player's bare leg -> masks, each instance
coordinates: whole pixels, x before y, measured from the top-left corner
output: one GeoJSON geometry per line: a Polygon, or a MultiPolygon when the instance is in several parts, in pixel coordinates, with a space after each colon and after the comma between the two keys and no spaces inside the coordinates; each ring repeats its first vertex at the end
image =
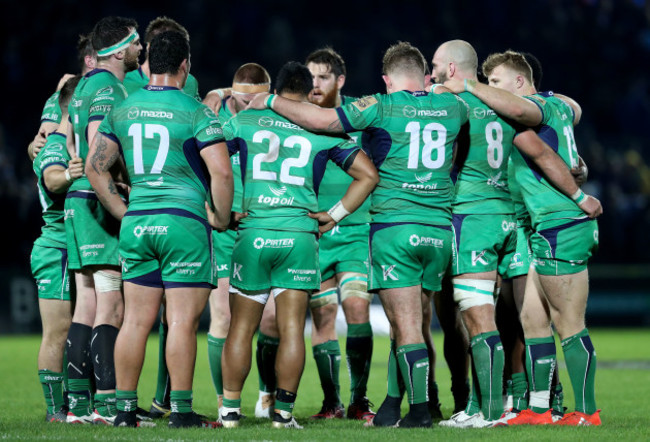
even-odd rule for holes
{"type": "Polygon", "coordinates": [[[453,287],[449,278],[443,278],[442,291],[434,294],[434,302],[436,313],[444,335],[443,352],[451,374],[451,388],[454,401],[454,414],[465,409],[469,395],[469,381],[468,377],[470,360],[469,355],[469,339],[458,308],[453,299],[453,287]]]}
{"type": "Polygon", "coordinates": [[[274,296],[270,296],[264,309],[259,327],[256,350],[256,360],[258,371],[259,397],[256,406],[255,413],[256,417],[265,418],[271,418],[272,416],[275,399],[275,393],[277,384],[275,368],[275,364],[279,342],[279,334],[276,319],[276,309],[274,296]]]}
{"type": "Polygon", "coordinates": [[[221,363],[223,348],[227,335],[231,317],[230,313],[229,296],[228,290],[229,284],[229,278],[218,278],[218,287],[211,291],[209,299],[210,317],[210,324],[208,334],[208,357],[213,384],[217,394],[218,408],[222,408],[223,394],[223,387],[221,363]]]}
{"type": "Polygon", "coordinates": [[[418,285],[408,287],[380,290],[379,295],[390,323],[395,335],[397,361],[406,387],[410,408],[409,413],[397,424],[404,427],[415,426],[426,427],[431,426],[431,419],[428,409],[428,396],[427,379],[429,372],[429,358],[421,327],[413,327],[413,324],[422,324],[423,316],[421,297],[422,287],[418,285]]]}
{"type": "Polygon", "coordinates": [[[44,392],[47,405],[46,420],[64,421],[66,417],[62,410],[64,405],[64,385],[63,364],[66,339],[72,320],[71,305],[70,301],[54,299],[39,299],[39,308],[42,325],[42,338],[38,356],[38,366],[39,376],[44,392]]]}

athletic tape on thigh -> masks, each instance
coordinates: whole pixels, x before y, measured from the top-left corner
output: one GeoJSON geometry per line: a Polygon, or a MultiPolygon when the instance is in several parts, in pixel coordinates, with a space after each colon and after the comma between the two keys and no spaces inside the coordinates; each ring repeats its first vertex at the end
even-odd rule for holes
{"type": "Polygon", "coordinates": [[[234,293],[247,298],[264,305],[267,303],[269,296],[269,292],[265,291],[254,291],[247,293],[244,292],[231,285],[230,284],[229,291],[230,293],[234,293]]]}
{"type": "Polygon", "coordinates": [[[368,281],[366,275],[358,275],[356,276],[344,277],[340,283],[339,288],[341,295],[341,302],[342,302],[351,297],[356,297],[372,301],[373,294],[368,293],[368,281]]]}
{"type": "Polygon", "coordinates": [[[310,297],[309,305],[310,309],[318,308],[327,305],[331,304],[338,305],[337,289],[334,287],[318,293],[314,294],[310,297]]]}
{"type": "Polygon", "coordinates": [[[454,291],[453,295],[454,301],[458,303],[460,311],[464,311],[472,307],[484,305],[494,305],[494,293],[495,281],[485,280],[461,279],[454,279],[453,282],[454,291]]]}
{"type": "Polygon", "coordinates": [[[93,275],[95,286],[95,292],[101,292],[120,291],[122,286],[122,280],[120,274],[114,274],[110,272],[102,271],[96,271],[93,275]]]}

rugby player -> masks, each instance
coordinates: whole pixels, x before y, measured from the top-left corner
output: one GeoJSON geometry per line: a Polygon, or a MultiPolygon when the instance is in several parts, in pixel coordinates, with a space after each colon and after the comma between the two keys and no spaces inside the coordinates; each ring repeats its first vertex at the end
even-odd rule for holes
{"type": "MultiPolygon", "coordinates": [[[[117,243],[119,224],[101,205],[86,177],[81,177],[70,186],[65,203],[65,220],[69,266],[74,271],[77,295],[75,309],[67,340],[70,412],[67,419],[69,423],[94,423],[111,424],[115,414],[115,379],[113,359],[113,349],[123,315],[123,305],[117,243]],[[90,377],[93,370],[97,389],[94,399],[95,409],[91,414],[90,403],[90,377]]],[[[126,72],[138,68],[138,55],[141,49],[135,20],[119,17],[105,17],[96,24],[92,33],[92,43],[97,53],[97,67],[82,77],[69,104],[70,124],[67,136],[67,148],[72,158],[79,157],[85,162],[89,144],[93,139],[101,122],[114,106],[124,100],[126,93],[121,82],[126,72]]]]}
{"type": "MultiPolygon", "coordinates": [[[[212,291],[209,299],[210,311],[210,325],[208,335],[208,354],[211,376],[218,398],[219,409],[222,407],[223,397],[222,364],[222,353],[230,322],[230,308],[228,295],[230,264],[236,233],[235,229],[222,232],[213,231],[212,236],[215,252],[219,258],[218,277],[218,287],[212,291]]],[[[257,92],[270,92],[271,79],[265,68],[255,63],[246,63],[238,68],[234,75],[230,93],[219,107],[218,115],[221,122],[225,122],[244,109],[257,92]]],[[[255,416],[270,418],[274,399],[275,383],[275,355],[277,351],[277,334],[271,337],[266,335],[260,331],[258,338],[258,359],[261,352],[265,356],[272,354],[273,358],[265,364],[257,364],[260,375],[260,396],[256,405],[255,416]],[[273,380],[269,382],[263,375],[272,371],[273,380]],[[268,340],[276,340],[275,345],[268,345],[260,350],[268,340]]],[[[240,160],[240,155],[238,151],[230,157],[234,181],[234,194],[232,210],[235,213],[242,213],[242,186],[240,160]]],[[[274,306],[271,306],[272,322],[275,322],[274,306]]]]}
{"type": "MultiPolygon", "coordinates": [[[[335,328],[339,294],[348,327],[346,343],[346,355],[350,377],[351,395],[347,413],[347,418],[369,420],[373,417],[366,394],[373,346],[372,331],[369,316],[369,308],[372,296],[367,289],[367,272],[370,199],[367,199],[355,213],[345,218],[332,230],[319,239],[319,257],[322,282],[320,291],[311,295],[310,304],[312,320],[312,348],[325,398],[321,410],[311,417],[316,419],[329,418],[343,418],[345,414],[340,395],[339,375],[341,352],[335,328]]],[[[308,99],[313,103],[325,108],[335,108],[356,100],[340,94],[346,79],[346,69],[344,59],[329,46],[315,51],[307,56],[306,64],[312,75],[314,85],[308,99]]],[[[333,163],[329,161],[320,186],[318,198],[319,211],[327,210],[338,201],[353,180],[333,163]]],[[[362,134],[358,132],[349,135],[358,143],[362,134]]]]}
{"type": "MultiPolygon", "coordinates": [[[[45,102],[41,117],[41,124],[34,139],[28,146],[28,157],[33,161],[36,156],[44,145],[46,141],[47,135],[56,130],[62,119],[62,110],[58,101],[60,90],[67,81],[75,75],[69,74],[65,74],[60,80],[55,93],[45,102]]],[[[77,44],[78,60],[81,71],[81,75],[85,75],[89,71],[95,68],[96,60],[96,55],[91,43],[90,34],[80,36],[77,44]]]]}
{"type": "MultiPolygon", "coordinates": [[[[174,31],[182,33],[190,42],[190,37],[187,29],[171,18],[164,16],[159,16],[150,22],[147,26],[144,37],[145,53],[145,61],[136,69],[127,73],[123,82],[128,94],[131,94],[137,90],[147,85],[151,74],[148,54],[149,52],[149,46],[154,37],[159,34],[166,31],[174,31]]],[[[182,91],[200,101],[200,97],[198,89],[198,82],[192,74],[189,74],[187,81],[182,91]]]]}
{"type": "Polygon", "coordinates": [[[218,423],[203,421],[192,409],[192,388],[196,350],[196,332],[200,316],[216,281],[217,258],[212,254],[211,227],[224,231],[229,223],[233,188],[231,168],[219,121],[212,111],[181,91],[190,69],[189,43],[183,34],[175,31],[165,31],[152,39],[150,58],[151,79],[148,85],[117,106],[103,122],[91,147],[85,170],[101,202],[116,219],[121,220],[120,247],[126,302],[125,320],[115,346],[118,415],[114,422],[115,426],[136,426],[137,385],[143,363],[147,337],[156,319],[164,293],[169,327],[166,352],[171,382],[169,427],[216,427],[218,423]],[[128,208],[119,195],[109,170],[120,156],[121,147],[132,187],[128,208]],[[214,213],[205,201],[211,198],[214,213]],[[210,173],[206,177],[202,170],[204,164],[210,173]]]}
{"type": "MultiPolygon", "coordinates": [[[[366,155],[350,140],[314,134],[306,131],[270,110],[249,110],[239,113],[223,126],[229,142],[229,150],[240,152],[244,187],[243,209],[248,215],[241,223],[233,251],[230,280],[232,317],[222,359],[224,395],[221,417],[225,427],[237,427],[241,416],[241,391],[251,363],[251,342],[268,298],[275,297],[279,344],[275,367],[277,384],[272,426],[276,428],[300,428],[292,414],[297,391],[304,366],[305,351],[303,334],[309,292],[320,288],[317,233],[324,233],[331,229],[342,219],[361,205],[377,183],[377,173],[366,155]],[[343,198],[327,212],[317,212],[318,187],[329,158],[351,175],[353,180],[343,198]]],[[[311,74],[305,66],[295,62],[288,62],[278,74],[276,92],[285,100],[297,103],[305,102],[312,87],[311,74]]]]}
{"type": "MultiPolygon", "coordinates": [[[[551,410],[549,405],[552,373],[556,366],[556,352],[551,326],[552,322],[560,337],[575,397],[576,411],[566,415],[557,423],[563,425],[600,425],[599,411],[596,406],[594,385],[596,365],[595,351],[584,322],[584,316],[588,294],[588,261],[598,245],[598,227],[594,218],[603,213],[599,200],[583,193],[575,183],[559,192],[537,169],[529,167],[527,155],[514,154],[515,179],[519,183],[534,231],[531,237],[533,264],[529,270],[521,315],[526,347],[526,371],[528,376],[530,393],[529,406],[515,417],[503,419],[505,425],[553,423],[551,410]]],[[[520,123],[534,128],[535,132],[554,149],[568,167],[578,166],[578,155],[572,128],[581,117],[580,108],[568,98],[556,98],[552,92],[538,93],[533,84],[531,69],[522,54],[511,51],[492,55],[482,65],[490,85],[484,85],[472,80],[447,82],[456,91],[465,89],[475,95],[499,113],[520,123]]],[[[535,134],[531,129],[516,135],[516,145],[535,134]]]]}
{"type": "Polygon", "coordinates": [[[67,106],[80,77],[76,76],[66,81],[57,96],[57,105],[61,110],[61,121],[57,128],[48,135],[46,143],[34,160],[33,169],[37,178],[39,197],[43,210],[44,225],[41,234],[34,244],[31,255],[31,269],[37,285],[43,333],[38,359],[38,372],[47,405],[46,421],[66,422],[67,412],[64,406],[64,377],[63,368],[65,341],[72,318],[64,220],[64,207],[65,193],[72,182],[83,175],[83,164],[78,156],[72,161],[67,151],[65,139],[67,131],[68,117],[67,106]]]}
{"type": "MultiPolygon", "coordinates": [[[[397,425],[401,427],[430,427],[432,422],[428,407],[428,393],[429,357],[421,326],[413,327],[423,323],[422,291],[428,295],[440,289],[440,283],[451,256],[451,181],[448,175],[451,169],[453,144],[462,125],[467,122],[467,106],[454,95],[447,93],[429,94],[424,91],[426,61],[418,49],[404,41],[390,47],[384,55],[383,68],[387,94],[376,94],[335,109],[328,109],[284,99],[275,95],[268,97],[258,96],[251,103],[251,107],[260,109],[268,106],[296,123],[309,129],[338,133],[364,130],[363,142],[367,144],[373,161],[379,172],[380,181],[371,201],[370,257],[371,289],[378,292],[395,336],[393,364],[398,364],[407,391],[410,411],[397,425]]],[[[400,397],[388,402],[390,393],[383,405],[389,411],[381,424],[395,423],[399,416],[400,397]]],[[[376,423],[382,412],[381,407],[372,422],[376,423]]]]}

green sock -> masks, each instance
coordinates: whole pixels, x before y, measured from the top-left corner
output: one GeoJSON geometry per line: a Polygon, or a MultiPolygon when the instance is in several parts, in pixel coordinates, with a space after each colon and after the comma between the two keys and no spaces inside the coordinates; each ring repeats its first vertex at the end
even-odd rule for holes
{"type": "Polygon", "coordinates": [[[341,404],[339,377],[341,354],[340,348],[338,340],[331,340],[324,343],[313,346],[313,354],[317,367],[322,389],[324,393],[326,403],[337,405],[341,404]]]}
{"type": "Polygon", "coordinates": [[[170,399],[171,411],[175,413],[188,413],[192,412],[192,390],[172,390],[170,394],[170,399]]]}
{"type": "Polygon", "coordinates": [[[366,397],[368,379],[369,375],[373,349],[373,333],[370,323],[363,324],[348,324],[348,330],[346,344],[346,355],[350,377],[351,397],[351,403],[366,397]]]}
{"type": "Polygon", "coordinates": [[[78,416],[82,416],[91,414],[90,403],[90,380],[86,378],[87,379],[69,379],[69,385],[70,389],[68,393],[69,401],[69,411],[78,416]]]}
{"type": "Polygon", "coordinates": [[[116,413],[116,394],[112,393],[102,394],[96,393],[94,396],[95,408],[100,415],[105,416],[114,416],[116,413]]]}
{"type": "Polygon", "coordinates": [[[586,414],[592,414],[597,411],[595,399],[596,354],[587,329],[584,329],[575,335],[561,341],[562,346],[569,375],[574,392],[575,400],[575,409],[586,414]]]}
{"type": "Polygon", "coordinates": [[[528,384],[525,371],[518,373],[513,373],[511,377],[512,381],[513,408],[520,411],[525,410],[528,406],[527,394],[528,392],[528,384]]]}
{"type": "Polygon", "coordinates": [[[258,332],[257,346],[256,351],[256,358],[258,370],[259,390],[269,393],[273,393],[276,389],[276,384],[275,363],[279,342],[279,338],[274,338],[266,335],[261,332],[258,332]]]}
{"type": "Polygon", "coordinates": [[[166,363],[166,340],[168,327],[161,320],[159,327],[159,347],[158,366],[157,383],[155,395],[155,399],[158,404],[165,405],[169,403],[170,384],[168,371],[166,363]]]}
{"type": "Polygon", "coordinates": [[[209,334],[208,335],[208,353],[209,365],[211,376],[217,395],[219,396],[223,395],[223,386],[221,362],[223,347],[225,342],[225,338],[217,338],[209,334]]]}
{"type": "Polygon", "coordinates": [[[504,355],[503,347],[498,331],[491,331],[493,332],[481,333],[471,339],[470,346],[472,354],[472,361],[478,383],[479,392],[480,397],[481,409],[486,420],[494,420],[499,418],[503,412],[503,399],[502,395],[503,381],[504,355]]]}
{"type": "Polygon", "coordinates": [[[481,401],[479,387],[478,389],[479,384],[473,360],[474,359],[472,354],[470,351],[471,367],[471,377],[472,377],[470,393],[465,410],[466,414],[471,416],[480,412],[481,410],[481,401]]]}
{"type": "Polygon", "coordinates": [[[239,399],[228,399],[224,397],[223,400],[223,407],[228,408],[241,408],[241,398],[239,399]]]}
{"type": "Polygon", "coordinates": [[[292,413],[294,406],[296,398],[296,393],[289,392],[289,391],[281,389],[277,389],[276,395],[276,399],[274,407],[276,409],[291,413],[292,413]]]}
{"type": "Polygon", "coordinates": [[[551,400],[550,405],[552,410],[562,415],[564,414],[563,399],[564,397],[562,384],[558,382],[557,384],[551,387],[551,400]]]}
{"type": "Polygon", "coordinates": [[[526,351],[526,372],[529,383],[529,408],[536,413],[544,413],[549,409],[550,395],[550,389],[553,372],[556,366],[556,355],[555,342],[553,336],[549,336],[542,338],[537,338],[525,339],[526,351]]]}
{"type": "Polygon", "coordinates": [[[135,412],[137,408],[138,399],[137,398],[137,391],[129,391],[117,390],[115,395],[116,399],[117,410],[124,412],[135,412]]]}
{"type": "Polygon", "coordinates": [[[38,371],[39,375],[39,379],[42,387],[47,408],[47,413],[53,414],[57,412],[62,408],[64,403],[63,394],[63,381],[64,377],[63,373],[58,373],[45,369],[38,371]]]}
{"type": "Polygon", "coordinates": [[[406,388],[409,404],[414,405],[428,402],[428,387],[427,382],[429,371],[429,359],[426,344],[422,343],[420,344],[411,344],[398,347],[396,353],[397,359],[406,388]]]}
{"type": "Polygon", "coordinates": [[[405,391],[404,384],[400,372],[396,354],[396,342],[391,338],[390,350],[388,364],[388,372],[387,395],[394,398],[402,398],[405,391]]]}

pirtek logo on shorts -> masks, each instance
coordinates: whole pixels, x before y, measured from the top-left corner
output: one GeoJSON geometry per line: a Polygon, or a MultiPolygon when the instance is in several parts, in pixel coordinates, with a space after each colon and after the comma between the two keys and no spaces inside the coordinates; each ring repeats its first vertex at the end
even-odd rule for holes
{"type": "Polygon", "coordinates": [[[143,235],[166,235],[169,226],[136,226],[133,232],[136,237],[139,238],[143,235]]]}
{"type": "Polygon", "coordinates": [[[257,249],[261,249],[265,247],[270,248],[284,248],[293,247],[294,243],[294,238],[274,239],[264,239],[258,236],[253,242],[254,247],[257,249]]]}
{"type": "Polygon", "coordinates": [[[412,234],[409,239],[409,243],[414,247],[422,245],[423,246],[433,246],[437,248],[442,248],[444,243],[443,240],[435,238],[429,237],[421,237],[416,234],[412,234]]]}

